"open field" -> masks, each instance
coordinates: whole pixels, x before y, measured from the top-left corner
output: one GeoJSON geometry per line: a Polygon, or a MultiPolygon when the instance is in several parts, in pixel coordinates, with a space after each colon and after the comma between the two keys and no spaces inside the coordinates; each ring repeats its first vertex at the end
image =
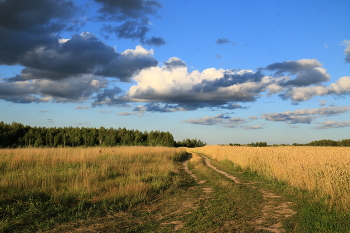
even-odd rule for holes
{"type": "Polygon", "coordinates": [[[174,161],[182,160],[187,156],[186,152],[182,149],[155,147],[120,147],[116,148],[63,148],[41,149],[0,149],[0,231],[19,231],[23,227],[33,230],[44,227],[48,227],[56,222],[62,222],[77,218],[83,218],[112,210],[118,210],[128,208],[139,202],[145,202],[177,182],[176,170],[174,166],[174,161]]]}
{"type": "Polygon", "coordinates": [[[0,232],[165,232],[299,232],[348,232],[350,225],[347,202],[348,155],[348,148],[288,147],[267,147],[263,148],[216,146],[207,146],[202,148],[125,147],[96,148],[0,149],[0,232]],[[322,191],[321,181],[327,184],[322,191]]]}
{"type": "Polygon", "coordinates": [[[316,198],[325,200],[329,208],[335,208],[339,210],[350,211],[350,147],[296,147],[292,146],[282,147],[266,147],[262,148],[256,147],[209,146],[198,148],[192,150],[206,155],[216,160],[221,161],[228,160],[244,169],[249,169],[256,172],[260,175],[280,181],[303,190],[314,192],[316,198]]]}

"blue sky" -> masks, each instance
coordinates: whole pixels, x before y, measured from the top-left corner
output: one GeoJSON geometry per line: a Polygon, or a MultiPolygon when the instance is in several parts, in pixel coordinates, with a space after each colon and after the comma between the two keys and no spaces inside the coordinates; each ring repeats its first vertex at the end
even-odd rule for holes
{"type": "Polygon", "coordinates": [[[287,143],[304,143],[321,139],[339,140],[350,138],[350,21],[348,1],[286,1],[170,0],[147,1],[143,0],[60,0],[1,0],[0,5],[0,120],[8,123],[14,121],[32,126],[59,127],[69,126],[88,127],[121,127],[145,131],[158,130],[171,132],[177,140],[196,138],[211,144],[244,143],[264,141],[270,144],[287,143]]]}

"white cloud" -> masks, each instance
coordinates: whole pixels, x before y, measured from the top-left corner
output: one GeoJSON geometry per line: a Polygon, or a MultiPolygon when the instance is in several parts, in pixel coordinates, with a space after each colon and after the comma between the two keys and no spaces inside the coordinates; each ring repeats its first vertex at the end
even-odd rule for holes
{"type": "Polygon", "coordinates": [[[206,69],[201,72],[197,70],[192,71],[188,71],[184,62],[177,58],[171,58],[166,64],[172,64],[170,70],[168,65],[161,67],[153,67],[143,70],[133,78],[138,84],[131,87],[127,94],[127,98],[134,102],[158,102],[175,104],[186,109],[192,108],[193,110],[199,107],[216,107],[229,108],[233,102],[248,102],[253,101],[260,96],[261,92],[265,91],[266,86],[270,85],[275,80],[270,77],[264,77],[261,73],[248,70],[240,70],[236,72],[232,70],[217,69],[213,68],[206,69]]]}
{"type": "Polygon", "coordinates": [[[106,111],[100,110],[97,112],[104,113],[113,113],[113,111],[106,111]]]}
{"type": "Polygon", "coordinates": [[[323,100],[317,100],[320,106],[324,106],[328,104],[326,103],[329,101],[323,100]]]}
{"type": "Polygon", "coordinates": [[[350,94],[350,76],[345,76],[343,77],[342,77],[334,83],[330,84],[327,88],[327,86],[320,86],[298,87],[294,87],[289,89],[284,95],[284,97],[292,100],[296,102],[305,101],[310,99],[316,96],[337,95],[346,95],[350,94]]]}
{"type": "Polygon", "coordinates": [[[207,116],[199,118],[194,119],[190,119],[182,121],[182,122],[194,124],[203,125],[221,125],[228,128],[236,128],[243,124],[247,122],[246,120],[240,117],[235,117],[231,118],[228,116],[223,115],[225,114],[218,114],[220,115],[212,116],[207,116]]]}
{"type": "Polygon", "coordinates": [[[124,112],[126,111],[118,113],[119,116],[126,116],[139,114],[137,113],[124,112]]]}
{"type": "Polygon", "coordinates": [[[44,97],[49,97],[53,100],[57,102],[73,102],[82,101],[86,100],[92,96],[92,94],[97,93],[102,88],[106,87],[107,83],[107,80],[93,75],[85,75],[59,80],[37,79],[32,81],[33,85],[35,89],[35,93],[40,95],[44,97]]]}
{"type": "Polygon", "coordinates": [[[91,107],[87,106],[79,106],[75,107],[75,109],[89,109],[91,107]]]}
{"type": "Polygon", "coordinates": [[[212,125],[224,123],[223,122],[226,117],[222,114],[219,114],[219,115],[211,117],[207,116],[205,116],[201,118],[193,119],[189,119],[182,122],[184,122],[193,124],[204,125],[212,125]]]}
{"type": "Polygon", "coordinates": [[[350,62],[350,40],[344,40],[343,43],[343,45],[347,45],[346,49],[344,51],[346,57],[345,58],[346,62],[350,62]]]}
{"type": "Polygon", "coordinates": [[[59,39],[59,43],[61,44],[65,43],[71,39],[59,39]]]}
{"type": "Polygon", "coordinates": [[[246,130],[257,129],[262,129],[262,126],[260,125],[256,125],[254,126],[246,126],[242,128],[246,130]]]}
{"type": "Polygon", "coordinates": [[[350,107],[348,106],[345,106],[341,107],[323,107],[315,109],[301,109],[293,111],[288,111],[280,113],[269,113],[263,114],[261,118],[270,121],[280,121],[284,122],[288,124],[295,124],[299,123],[310,124],[314,119],[325,116],[330,116],[339,115],[350,111],[350,107]]]}
{"type": "Polygon", "coordinates": [[[314,129],[331,129],[335,128],[350,127],[350,121],[340,121],[342,122],[334,121],[324,121],[326,122],[318,123],[316,124],[321,124],[321,126],[318,126],[312,128],[314,129]]]}

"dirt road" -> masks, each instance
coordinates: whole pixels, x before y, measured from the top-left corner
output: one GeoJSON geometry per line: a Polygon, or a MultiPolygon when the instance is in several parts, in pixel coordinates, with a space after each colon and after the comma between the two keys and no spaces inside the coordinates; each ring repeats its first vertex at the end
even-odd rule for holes
{"type": "MultiPolygon", "coordinates": [[[[294,203],[287,201],[283,201],[281,196],[277,195],[270,191],[260,188],[255,187],[253,183],[245,183],[241,182],[238,178],[224,171],[220,170],[211,164],[210,159],[203,155],[201,155],[204,159],[206,165],[215,171],[223,175],[237,184],[242,185],[249,186],[258,190],[262,194],[264,201],[261,211],[261,217],[254,221],[250,222],[256,229],[259,229],[277,233],[281,232],[285,232],[282,222],[283,220],[292,216],[297,213],[290,208],[294,203]]],[[[186,172],[190,174],[199,184],[204,182],[199,180],[193,172],[188,169],[188,160],[184,164],[184,168],[186,172]]],[[[211,190],[209,186],[207,189],[211,190]]]]}

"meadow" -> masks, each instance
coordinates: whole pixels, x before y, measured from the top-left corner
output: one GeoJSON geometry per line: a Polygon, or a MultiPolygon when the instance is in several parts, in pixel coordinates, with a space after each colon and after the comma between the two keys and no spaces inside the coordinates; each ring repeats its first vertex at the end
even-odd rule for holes
{"type": "Polygon", "coordinates": [[[326,203],[329,208],[344,211],[348,211],[350,208],[350,147],[311,147],[307,146],[299,147],[295,146],[265,147],[223,146],[204,146],[206,147],[197,148],[190,150],[195,152],[204,154],[218,161],[230,161],[239,166],[241,169],[255,172],[260,175],[286,184],[308,192],[313,194],[315,198],[326,203]]]}
{"type": "Polygon", "coordinates": [[[47,229],[54,224],[70,221],[76,219],[105,214],[109,211],[116,211],[129,208],[139,203],[145,203],[153,198],[159,193],[180,182],[177,169],[173,164],[188,157],[184,149],[160,147],[109,147],[101,148],[96,147],[92,148],[42,148],[0,149],[0,232],[16,232],[35,231],[39,229],[47,229]]]}

